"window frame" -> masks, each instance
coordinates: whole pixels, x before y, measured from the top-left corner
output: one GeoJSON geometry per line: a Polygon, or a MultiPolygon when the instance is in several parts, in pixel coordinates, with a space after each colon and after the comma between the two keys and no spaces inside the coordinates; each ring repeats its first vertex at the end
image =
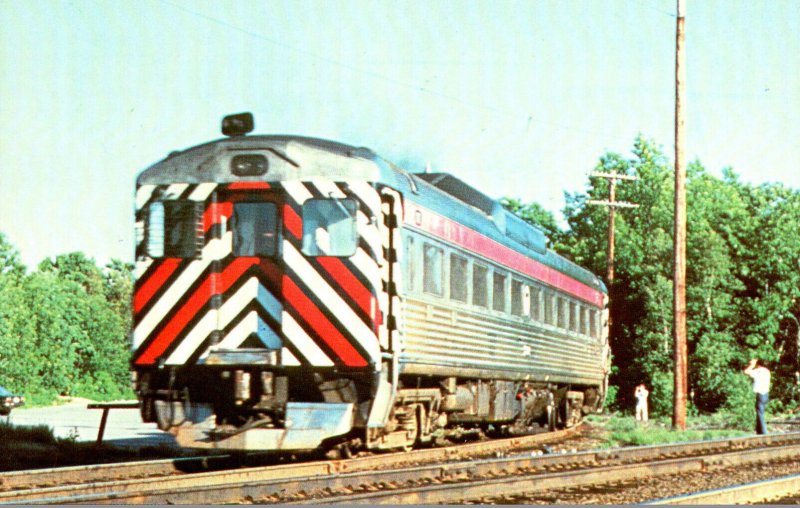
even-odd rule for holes
{"type": "Polygon", "coordinates": [[[556,307],[555,302],[556,296],[552,290],[548,289],[543,289],[544,299],[544,323],[553,326],[557,326],[556,307]]]}
{"type": "Polygon", "coordinates": [[[167,199],[159,199],[148,204],[144,232],[144,246],[146,255],[154,259],[176,258],[181,259],[192,259],[200,257],[201,252],[204,241],[204,234],[200,222],[203,213],[197,210],[202,203],[196,201],[184,199],[179,200],[167,199]],[[161,206],[162,214],[160,231],[160,252],[154,252],[153,238],[154,230],[153,218],[155,206],[161,206]],[[171,228],[178,226],[176,219],[183,219],[181,227],[189,229],[186,233],[194,233],[185,235],[180,245],[180,250],[175,250],[175,242],[168,242],[171,228]],[[188,212],[177,213],[176,208],[186,208],[188,212]]]}
{"type": "Polygon", "coordinates": [[[473,262],[472,265],[472,294],[471,303],[473,306],[488,310],[490,308],[489,299],[489,274],[491,270],[490,267],[481,263],[473,262]],[[476,285],[482,278],[482,285],[483,291],[476,291],[476,285]],[[476,303],[476,295],[481,295],[483,302],[481,303],[476,303]],[[476,276],[476,271],[480,271],[483,270],[483,276],[476,276]]]}
{"type": "Polygon", "coordinates": [[[356,254],[358,250],[359,237],[358,228],[358,222],[357,218],[359,209],[359,204],[357,200],[351,197],[345,197],[343,198],[310,198],[303,202],[301,209],[302,234],[301,241],[301,250],[302,254],[308,257],[326,257],[349,258],[356,254]],[[319,245],[314,235],[322,228],[330,235],[329,228],[334,222],[327,222],[323,228],[319,226],[312,231],[307,230],[307,226],[312,222],[306,218],[306,208],[311,205],[322,202],[337,202],[352,203],[354,206],[354,210],[350,211],[344,203],[342,206],[350,215],[352,226],[352,239],[348,238],[347,241],[352,240],[352,249],[348,249],[346,254],[337,250],[334,252],[325,252],[319,245]],[[311,238],[313,243],[307,244],[307,238],[311,238]],[[316,251],[311,251],[313,247],[316,251]]]}
{"type": "Polygon", "coordinates": [[[568,311],[568,329],[572,332],[579,333],[580,325],[580,317],[579,304],[573,299],[569,298],[567,299],[568,311]]]}
{"type": "Polygon", "coordinates": [[[530,302],[529,315],[531,319],[536,322],[543,322],[543,290],[541,287],[534,285],[529,285],[530,302]]]}
{"type": "Polygon", "coordinates": [[[419,259],[417,245],[421,242],[417,242],[415,236],[410,235],[406,236],[404,241],[405,267],[405,291],[412,293],[418,292],[419,283],[417,282],[417,278],[419,271],[419,267],[421,264],[419,259]]]}
{"type": "Polygon", "coordinates": [[[277,203],[271,201],[257,200],[250,200],[246,201],[238,201],[233,203],[230,232],[232,232],[232,252],[235,257],[249,257],[272,258],[278,257],[280,252],[280,238],[281,232],[280,227],[279,208],[277,203]],[[265,205],[273,208],[273,218],[274,222],[273,227],[272,253],[265,254],[257,251],[255,239],[253,242],[253,254],[243,254],[238,250],[239,225],[236,218],[237,217],[236,208],[243,205],[265,205]]]}
{"type": "Polygon", "coordinates": [[[512,276],[510,284],[510,314],[519,317],[524,317],[529,316],[530,310],[530,293],[529,286],[517,277],[512,276]]]}
{"type": "Polygon", "coordinates": [[[449,252],[448,284],[449,290],[449,299],[465,304],[469,301],[470,267],[469,258],[456,252],[449,252]],[[455,285],[456,281],[454,275],[455,266],[463,265],[463,276],[460,287],[455,285]],[[464,299],[454,297],[454,288],[459,289],[459,294],[464,299]]]}
{"type": "Polygon", "coordinates": [[[446,272],[445,261],[445,250],[440,246],[424,240],[422,243],[422,290],[425,294],[440,297],[445,297],[445,276],[446,272]],[[435,275],[433,270],[430,270],[428,264],[430,259],[428,255],[428,251],[436,252],[436,256],[439,260],[438,275],[437,279],[429,278],[435,275]],[[432,291],[429,286],[429,282],[438,284],[439,292],[432,291]]]}
{"type": "Polygon", "coordinates": [[[493,267],[491,280],[492,280],[491,290],[492,298],[492,311],[507,313],[508,311],[507,297],[509,284],[508,282],[509,274],[493,267]],[[503,308],[498,308],[497,289],[497,283],[498,277],[502,279],[503,286],[501,298],[499,301],[503,308]]]}
{"type": "Polygon", "coordinates": [[[569,326],[568,301],[560,294],[556,296],[556,326],[563,330],[568,330],[569,326]]]}

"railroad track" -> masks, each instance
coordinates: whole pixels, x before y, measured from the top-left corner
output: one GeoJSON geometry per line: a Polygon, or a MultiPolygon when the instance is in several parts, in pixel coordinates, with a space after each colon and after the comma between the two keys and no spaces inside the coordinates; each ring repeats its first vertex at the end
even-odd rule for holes
{"type": "MultiPolygon", "coordinates": [[[[400,476],[373,479],[382,489],[376,491],[347,493],[320,498],[316,497],[293,502],[282,501],[286,504],[422,504],[453,503],[474,500],[483,504],[500,503],[522,495],[528,496],[561,488],[568,484],[571,489],[626,482],[634,482],[656,476],[680,474],[695,471],[705,471],[738,465],[744,465],[771,460],[778,460],[796,457],[800,450],[800,444],[762,449],[742,450],[676,459],[657,459],[611,466],[594,462],[600,466],[562,472],[523,472],[527,468],[522,467],[517,472],[497,478],[466,479],[476,471],[467,464],[462,471],[451,471],[444,481],[407,487],[394,488],[400,476]],[[459,474],[466,478],[458,479],[459,474]]],[[[425,474],[421,468],[415,472],[405,471],[403,477],[406,481],[410,481],[414,473],[425,474]]],[[[483,465],[478,465],[482,477],[487,474],[483,465]]],[[[596,460],[601,461],[603,457],[597,456],[596,460]]]]}
{"type": "Polygon", "coordinates": [[[5,495],[3,491],[61,486],[118,480],[122,478],[134,478],[159,477],[234,468],[240,464],[239,459],[226,455],[182,458],[77,466],[15,471],[0,473],[0,499],[5,495]]]}
{"type": "MultiPolygon", "coordinates": [[[[0,474],[0,503],[27,503],[116,502],[145,502],[154,495],[166,500],[172,491],[188,493],[199,488],[220,490],[219,498],[221,503],[232,500],[225,492],[228,486],[243,482],[250,483],[266,480],[291,482],[291,478],[322,477],[357,471],[370,471],[377,468],[398,467],[410,463],[466,459],[477,456],[535,447],[542,443],[565,439],[577,434],[578,428],[508,439],[479,442],[456,446],[413,451],[413,452],[371,456],[346,460],[320,461],[273,466],[227,469],[235,466],[235,460],[226,456],[179,459],[21,471],[0,474]]],[[[199,502],[213,502],[198,497],[199,502]]]]}
{"type": "MultiPolygon", "coordinates": [[[[800,452],[800,433],[646,447],[640,447],[532,456],[530,452],[503,458],[469,458],[489,452],[498,442],[478,443],[446,449],[436,449],[339,461],[327,461],[211,473],[200,473],[174,479],[152,479],[141,481],[106,482],[94,485],[20,491],[0,499],[3,503],[66,503],[99,504],[146,503],[150,504],[254,502],[258,503],[311,504],[451,503],[472,500],[490,503],[516,496],[569,486],[576,488],[695,471],[706,471],[738,465],[797,457],[800,452]],[[426,460],[438,461],[433,465],[413,465],[426,460]]],[[[536,441],[517,440],[517,446],[521,447],[536,441]]],[[[543,435],[551,439],[558,436],[543,435]]]]}
{"type": "Polygon", "coordinates": [[[800,504],[800,475],[791,475],[785,477],[748,483],[734,486],[661,499],[649,502],[644,504],[659,505],[663,504],[672,505],[723,505],[769,503],[781,505],[800,504]]]}
{"type": "Polygon", "coordinates": [[[796,457],[800,450],[800,433],[677,444],[531,456],[530,452],[502,458],[477,458],[500,450],[519,449],[549,440],[567,437],[565,432],[516,439],[484,442],[447,448],[420,450],[404,454],[378,455],[348,460],[328,461],[202,473],[171,477],[96,482],[65,486],[18,490],[0,494],[0,502],[18,504],[99,503],[222,503],[246,501],[267,503],[360,504],[461,502],[474,499],[489,503],[505,498],[549,490],[569,485],[574,488],[695,471],[706,471],[730,466],[796,457]],[[430,461],[437,462],[432,465],[418,465],[430,461]]]}
{"type": "MultiPolygon", "coordinates": [[[[430,483],[432,475],[423,468],[408,469],[399,474],[373,475],[371,484],[364,483],[359,490],[321,497],[317,495],[295,501],[281,500],[284,504],[420,504],[479,502],[483,504],[505,504],[529,500],[539,494],[567,487],[590,492],[600,486],[629,484],[654,477],[720,469],[769,461],[794,459],[800,451],[800,443],[795,436],[784,441],[791,444],[777,444],[781,439],[771,443],[759,438],[748,438],[741,440],[724,440],[714,443],[693,443],[663,447],[625,448],[608,452],[585,452],[553,457],[546,456],[531,460],[521,459],[508,459],[449,465],[446,472],[430,483]],[[757,448],[744,449],[751,445],[757,448]],[[678,458],[669,457],[686,455],[678,458]]],[[[701,498],[700,504],[715,504],[720,501],[701,498]]],[[[670,498],[664,502],[668,504],[680,498],[670,498]]]]}

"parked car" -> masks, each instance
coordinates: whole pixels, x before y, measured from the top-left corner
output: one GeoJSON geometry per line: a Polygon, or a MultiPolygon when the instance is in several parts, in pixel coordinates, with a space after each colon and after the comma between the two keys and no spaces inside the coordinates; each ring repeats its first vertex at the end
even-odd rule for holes
{"type": "Polygon", "coordinates": [[[5,416],[9,414],[13,408],[15,408],[24,405],[25,401],[25,396],[14,394],[4,387],[0,386],[0,415],[5,416]]]}

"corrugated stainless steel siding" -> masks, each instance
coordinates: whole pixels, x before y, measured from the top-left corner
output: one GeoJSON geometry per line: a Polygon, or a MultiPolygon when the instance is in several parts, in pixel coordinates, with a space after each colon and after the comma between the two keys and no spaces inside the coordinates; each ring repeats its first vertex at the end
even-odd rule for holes
{"type": "Polygon", "coordinates": [[[496,371],[499,378],[544,381],[578,384],[601,384],[603,377],[600,341],[530,321],[526,322],[486,312],[481,313],[408,298],[403,304],[403,345],[400,358],[403,373],[463,375],[465,371],[480,372],[480,377],[485,377],[496,371]]]}

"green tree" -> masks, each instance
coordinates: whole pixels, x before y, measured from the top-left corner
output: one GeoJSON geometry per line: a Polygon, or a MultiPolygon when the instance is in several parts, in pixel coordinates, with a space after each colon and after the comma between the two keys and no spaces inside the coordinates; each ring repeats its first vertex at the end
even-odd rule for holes
{"type": "Polygon", "coordinates": [[[17,276],[21,276],[25,274],[26,268],[21,261],[19,252],[9,241],[5,234],[0,231],[0,274],[11,274],[17,276]]]}
{"type": "Polygon", "coordinates": [[[36,272],[27,275],[17,252],[4,236],[0,234],[0,382],[16,390],[22,391],[34,400],[44,401],[58,394],[79,395],[96,398],[116,398],[130,395],[128,366],[129,354],[128,333],[130,326],[130,301],[133,282],[131,265],[114,260],[101,271],[92,259],[78,251],[43,261],[36,272]]]}
{"type": "Polygon", "coordinates": [[[25,290],[26,269],[20,260],[19,252],[13,247],[4,234],[0,232],[0,384],[16,391],[25,388],[24,380],[31,379],[35,371],[35,359],[25,341],[32,334],[31,317],[31,310],[26,301],[25,290]]]}
{"type": "MultiPolygon", "coordinates": [[[[779,184],[754,186],[741,183],[733,171],[725,169],[721,178],[712,175],[696,160],[687,170],[687,311],[689,358],[689,383],[697,407],[710,412],[722,407],[737,408],[742,400],[749,400],[747,379],[740,372],[748,357],[757,356],[772,362],[776,373],[775,397],[786,399],[800,356],[796,318],[800,318],[800,236],[795,234],[800,226],[800,194],[779,184]]],[[[640,136],[635,140],[630,159],[614,153],[603,154],[595,170],[634,176],[638,179],[617,187],[617,199],[640,204],[638,209],[622,210],[616,216],[615,284],[610,288],[612,319],[611,344],[617,370],[611,381],[619,387],[618,401],[623,409],[632,406],[632,388],[641,381],[652,385],[653,412],[671,413],[673,354],[672,334],[673,190],[673,171],[663,151],[652,142],[640,136]]],[[[609,182],[604,179],[590,179],[585,193],[568,194],[564,212],[568,226],[555,248],[596,273],[605,273],[606,257],[607,209],[586,205],[589,199],[606,199],[609,182]]]]}
{"type": "MultiPolygon", "coordinates": [[[[51,305],[44,306],[38,321],[40,337],[49,337],[49,348],[56,348],[62,359],[54,369],[51,386],[60,393],[76,393],[86,395],[119,395],[128,382],[128,329],[130,325],[129,306],[132,284],[131,267],[115,260],[111,262],[104,273],[97,267],[94,261],[79,251],[56,257],[55,261],[47,260],[40,264],[40,272],[36,275],[53,288],[49,296],[51,305]]],[[[34,289],[31,296],[46,297],[34,289]]]]}

